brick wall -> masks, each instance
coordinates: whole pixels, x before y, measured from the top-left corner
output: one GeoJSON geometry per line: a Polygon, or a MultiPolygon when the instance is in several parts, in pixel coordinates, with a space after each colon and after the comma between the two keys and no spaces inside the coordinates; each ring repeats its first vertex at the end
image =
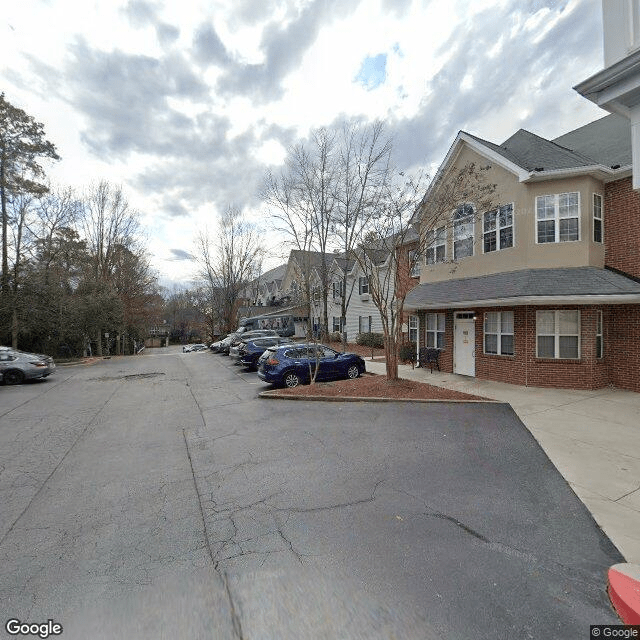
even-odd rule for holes
{"type": "Polygon", "coordinates": [[[618,305],[609,307],[605,311],[605,341],[604,345],[608,379],[610,383],[620,388],[628,389],[640,393],[640,305],[618,305]]]}
{"type": "MultiPolygon", "coordinates": [[[[489,309],[476,309],[475,337],[476,355],[476,378],[529,386],[582,389],[597,389],[612,384],[620,388],[640,392],[640,305],[584,306],[559,306],[551,307],[534,306],[524,307],[497,307],[489,309]],[[536,357],[536,310],[555,310],[568,309],[580,311],[580,358],[575,360],[543,359],[536,357]],[[514,311],[514,356],[505,356],[484,354],[484,311],[514,311]],[[596,333],[597,313],[603,310],[603,324],[604,358],[596,358],[596,333]]],[[[446,315],[445,347],[441,354],[441,371],[453,372],[453,356],[454,338],[453,334],[454,312],[450,310],[439,310],[446,315]]],[[[425,315],[420,313],[420,345],[425,346],[425,315]]]]}
{"type": "Polygon", "coordinates": [[[631,177],[605,184],[604,210],[605,265],[615,268],[636,277],[640,277],[640,194],[633,190],[631,177]]]}

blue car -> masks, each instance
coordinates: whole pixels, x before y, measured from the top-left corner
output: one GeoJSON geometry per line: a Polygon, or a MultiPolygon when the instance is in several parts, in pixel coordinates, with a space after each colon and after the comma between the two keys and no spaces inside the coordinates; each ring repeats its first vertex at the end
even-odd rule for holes
{"type": "Polygon", "coordinates": [[[365,372],[365,362],[361,357],[355,354],[338,352],[322,344],[290,344],[268,348],[259,360],[258,377],[265,382],[287,387],[295,387],[302,383],[309,383],[312,372],[318,367],[316,381],[333,380],[343,378],[356,378],[365,372]]]}
{"type": "Polygon", "coordinates": [[[257,366],[258,360],[267,348],[280,345],[291,344],[291,339],[283,337],[266,337],[264,338],[257,338],[241,344],[238,348],[238,355],[239,363],[252,370],[256,370],[257,366]]]}

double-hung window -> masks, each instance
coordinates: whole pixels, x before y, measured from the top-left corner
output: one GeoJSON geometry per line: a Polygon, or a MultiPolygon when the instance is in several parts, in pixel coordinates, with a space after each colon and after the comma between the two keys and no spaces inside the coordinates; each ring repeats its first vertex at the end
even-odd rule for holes
{"type": "Polygon", "coordinates": [[[365,294],[369,293],[369,285],[368,278],[366,277],[359,277],[359,294],[365,294]]]}
{"type": "Polygon", "coordinates": [[[434,230],[429,231],[427,237],[427,247],[425,257],[425,261],[427,265],[445,262],[446,256],[446,231],[445,227],[441,227],[434,230]]]}
{"type": "Polygon", "coordinates": [[[420,262],[419,255],[417,250],[412,250],[408,252],[408,261],[410,268],[410,277],[420,277],[420,262]]]}
{"type": "Polygon", "coordinates": [[[428,313],[426,316],[426,347],[442,349],[444,348],[445,328],[445,313],[428,313]]]}
{"type": "Polygon", "coordinates": [[[409,341],[413,343],[418,343],[418,316],[414,315],[410,315],[409,318],[408,328],[409,330],[409,341]]]}
{"type": "Polygon", "coordinates": [[[603,242],[603,199],[601,195],[597,194],[593,194],[593,238],[594,242],[601,243],[603,242]]]}
{"type": "Polygon", "coordinates": [[[332,320],[332,331],[335,332],[342,332],[343,330],[343,318],[341,317],[333,317],[332,320]]]}
{"type": "Polygon", "coordinates": [[[542,358],[565,359],[578,359],[580,355],[580,312],[576,310],[558,310],[548,311],[536,311],[537,357],[542,358]]]}
{"type": "Polygon", "coordinates": [[[333,292],[332,290],[334,300],[335,299],[344,297],[344,280],[334,281],[332,285],[333,292]]]}
{"type": "Polygon", "coordinates": [[[372,325],[372,316],[359,316],[359,333],[370,333],[372,325]]]}
{"type": "Polygon", "coordinates": [[[596,358],[603,358],[604,356],[603,327],[603,312],[598,310],[596,317],[596,358]]]}
{"type": "Polygon", "coordinates": [[[540,196],[536,197],[536,209],[537,243],[553,243],[579,240],[579,228],[580,200],[578,192],[540,196]]]}
{"type": "Polygon", "coordinates": [[[487,312],[484,316],[484,352],[487,354],[500,355],[514,355],[514,315],[512,311],[504,312],[487,312]]]}
{"type": "Polygon", "coordinates": [[[474,224],[474,207],[470,204],[465,204],[458,207],[453,215],[453,227],[454,241],[453,245],[454,253],[454,261],[464,257],[473,256],[474,224]]]}
{"type": "Polygon", "coordinates": [[[483,215],[483,252],[487,253],[508,248],[513,246],[513,204],[508,204],[487,212],[483,215]]]}

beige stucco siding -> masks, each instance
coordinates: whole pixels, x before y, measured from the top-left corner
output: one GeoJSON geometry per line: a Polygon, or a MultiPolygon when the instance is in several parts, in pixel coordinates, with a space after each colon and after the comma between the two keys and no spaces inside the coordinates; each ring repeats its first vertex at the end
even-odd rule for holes
{"type": "Polygon", "coordinates": [[[482,212],[478,212],[474,225],[474,255],[453,262],[453,230],[448,220],[446,253],[448,259],[444,264],[422,266],[421,282],[431,282],[457,278],[463,278],[522,269],[587,266],[604,267],[604,245],[593,242],[592,209],[593,193],[604,194],[603,184],[589,176],[528,183],[521,183],[515,174],[494,162],[490,162],[465,145],[455,162],[458,168],[472,161],[480,166],[492,165],[487,174],[488,182],[497,184],[497,188],[493,198],[495,205],[513,203],[513,247],[483,254],[483,227],[482,212]],[[578,192],[580,200],[579,241],[536,244],[536,196],[578,192]]]}

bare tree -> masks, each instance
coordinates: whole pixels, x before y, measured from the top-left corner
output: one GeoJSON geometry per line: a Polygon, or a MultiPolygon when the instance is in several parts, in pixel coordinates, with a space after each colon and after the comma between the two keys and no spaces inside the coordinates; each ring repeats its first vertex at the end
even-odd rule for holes
{"type": "Polygon", "coordinates": [[[339,168],[335,133],[322,128],[313,131],[309,142],[299,144],[290,149],[283,171],[277,178],[271,173],[267,175],[262,197],[269,207],[277,229],[289,237],[291,246],[297,250],[316,254],[307,265],[299,264],[304,271],[304,287],[309,306],[313,296],[311,289],[312,269],[317,273],[320,284],[318,291],[322,308],[321,317],[321,332],[325,337],[328,333],[328,321],[329,271],[333,257],[329,250],[329,246],[333,239],[334,220],[333,214],[336,204],[337,184],[339,168]]]}
{"type": "MultiPolygon", "coordinates": [[[[364,231],[368,228],[370,220],[378,209],[378,204],[387,187],[392,147],[391,140],[385,135],[383,122],[376,122],[367,126],[344,125],[339,139],[338,172],[336,203],[332,213],[332,229],[336,243],[340,247],[346,265],[356,246],[362,239],[364,231]]],[[[346,322],[346,316],[355,281],[352,285],[351,290],[347,292],[347,266],[343,269],[342,284],[341,311],[342,323],[346,322]]],[[[346,345],[346,335],[343,331],[343,349],[346,345]]]]}
{"type": "Polygon", "coordinates": [[[395,181],[388,181],[383,194],[377,203],[377,211],[369,220],[367,232],[359,248],[353,254],[360,268],[368,279],[369,293],[380,314],[383,328],[387,378],[394,381],[398,378],[398,348],[402,340],[402,325],[406,295],[411,288],[408,284],[409,274],[418,261],[422,260],[430,244],[433,232],[437,229],[455,228],[456,223],[450,215],[458,205],[470,202],[475,203],[470,216],[478,216],[492,208],[495,185],[487,182],[486,175],[487,168],[469,164],[459,169],[453,169],[445,180],[437,179],[430,184],[424,196],[426,178],[421,172],[411,177],[398,174],[395,181]],[[410,255],[406,250],[407,244],[414,248],[410,255]]]}
{"type": "Polygon", "coordinates": [[[284,234],[288,239],[289,246],[293,247],[296,272],[294,276],[295,291],[291,292],[292,302],[305,310],[307,320],[307,338],[311,338],[312,306],[312,274],[311,253],[314,242],[314,227],[310,210],[301,199],[295,178],[294,162],[291,155],[287,160],[284,170],[278,175],[269,172],[266,177],[261,196],[268,208],[276,230],[284,234]]]}
{"type": "Polygon", "coordinates": [[[257,231],[254,226],[246,221],[239,210],[230,207],[220,216],[218,236],[214,242],[206,230],[198,235],[195,242],[195,253],[199,266],[199,280],[204,283],[210,295],[212,308],[219,310],[219,323],[222,330],[227,333],[236,328],[236,317],[241,294],[247,283],[255,279],[261,271],[263,252],[257,231]]]}
{"type": "MultiPolygon", "coordinates": [[[[114,281],[117,260],[122,256],[123,249],[137,255],[141,250],[139,243],[141,232],[138,212],[131,208],[120,186],[114,186],[106,181],[102,181],[90,187],[84,199],[84,206],[80,219],[81,232],[86,242],[90,258],[90,265],[86,280],[86,287],[94,287],[97,297],[105,303],[109,298],[110,292],[115,300],[119,296],[114,281]]],[[[92,318],[92,332],[97,344],[97,354],[102,356],[102,337],[106,323],[113,324],[115,318],[120,316],[114,312],[105,313],[104,321],[100,313],[92,318]]]]}

